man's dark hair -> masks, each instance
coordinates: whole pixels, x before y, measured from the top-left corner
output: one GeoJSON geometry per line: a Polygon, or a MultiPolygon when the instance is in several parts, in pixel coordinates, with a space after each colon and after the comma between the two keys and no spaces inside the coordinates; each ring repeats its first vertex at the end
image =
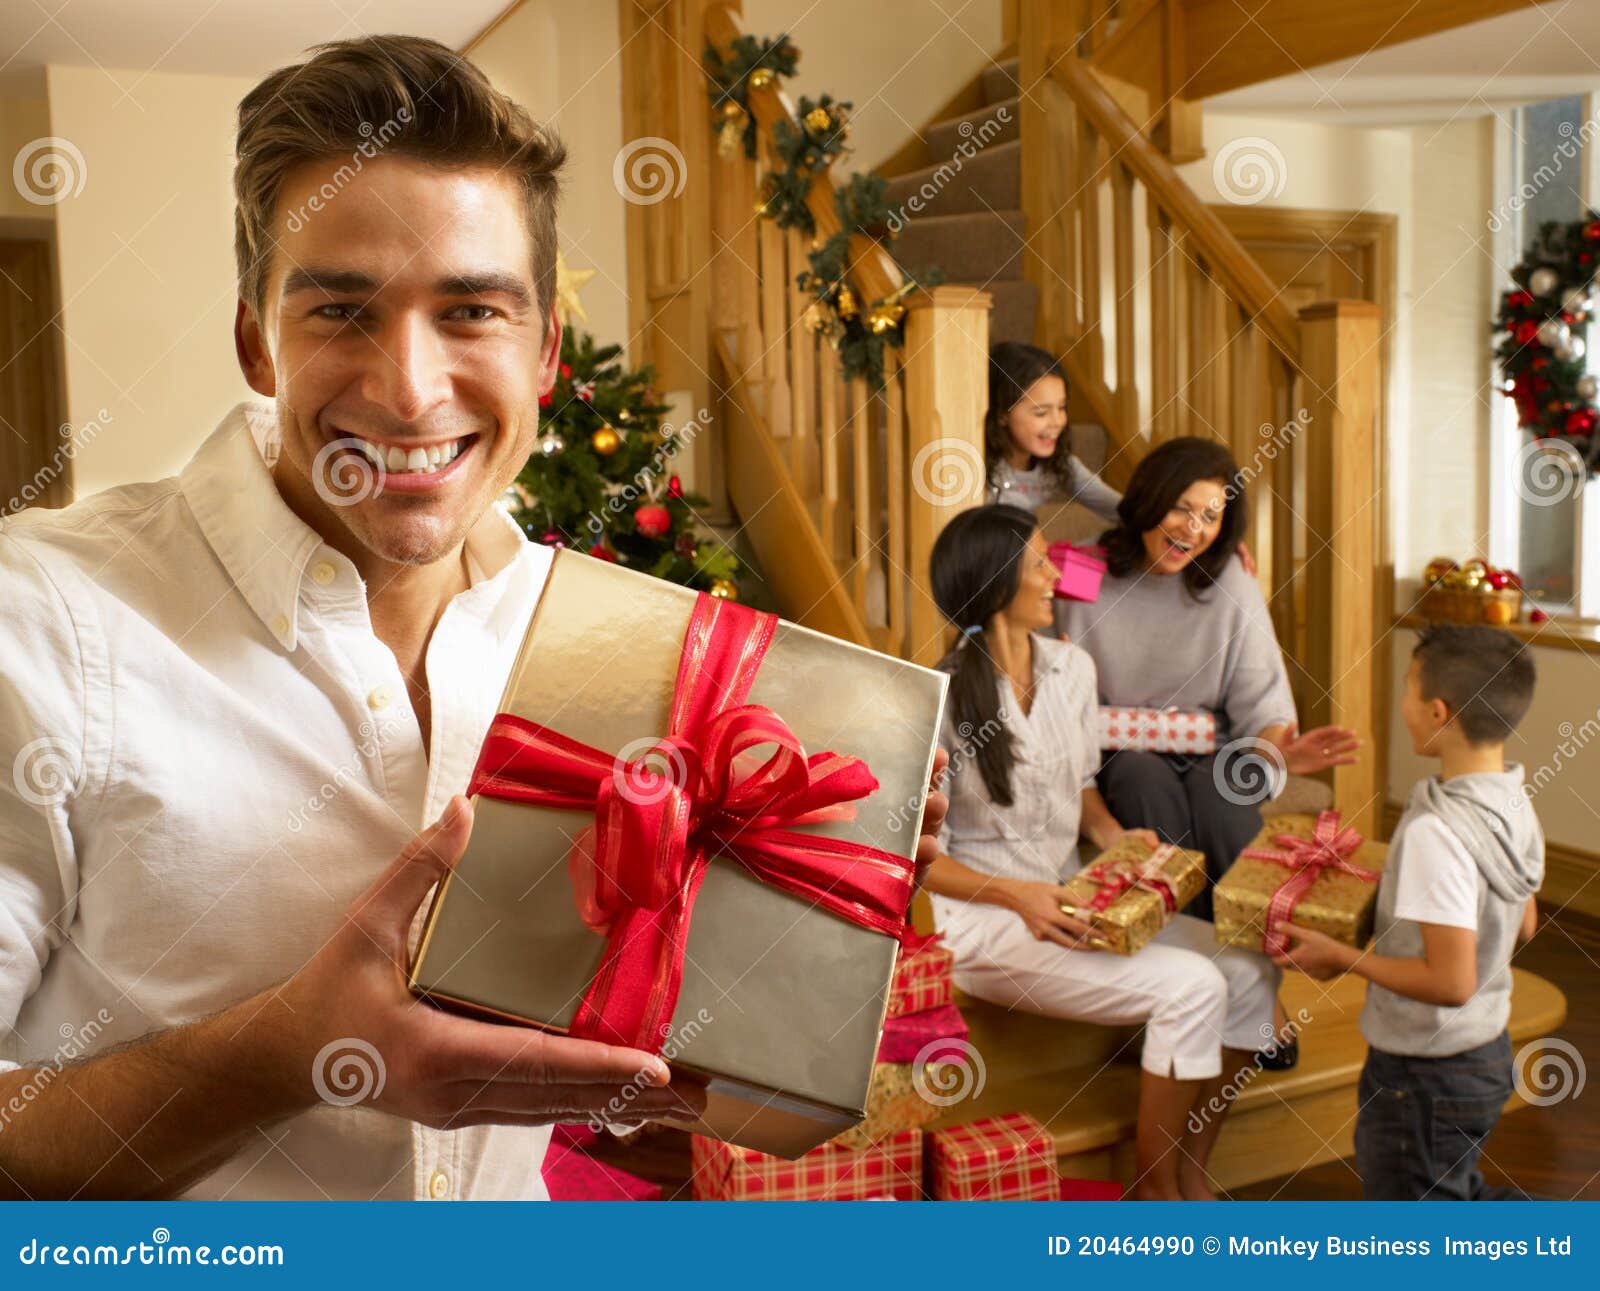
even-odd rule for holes
{"type": "Polygon", "coordinates": [[[1535,664],[1524,643],[1502,629],[1478,625],[1432,624],[1422,629],[1412,655],[1418,662],[1422,698],[1443,700],[1469,742],[1479,745],[1505,742],[1521,721],[1531,704],[1536,678],[1535,664]]]}

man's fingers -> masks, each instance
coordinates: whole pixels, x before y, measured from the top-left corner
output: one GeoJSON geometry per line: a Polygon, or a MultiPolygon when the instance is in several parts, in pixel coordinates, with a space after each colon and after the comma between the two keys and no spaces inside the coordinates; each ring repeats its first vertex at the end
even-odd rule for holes
{"type": "Polygon", "coordinates": [[[473,1030],[470,1047],[462,1056],[459,1076],[464,1079],[516,1081],[532,1085],[601,1084],[648,1086],[666,1086],[671,1076],[665,1060],[640,1050],[490,1023],[462,1022],[473,1030]]]}
{"type": "Polygon", "coordinates": [[[643,1089],[630,1084],[533,1085],[514,1081],[455,1082],[446,1087],[444,1098],[450,1110],[459,1115],[487,1112],[534,1116],[554,1113],[569,1117],[592,1117],[623,1122],[671,1116],[681,1120],[694,1120],[705,1110],[705,1092],[694,1086],[643,1089]]]}
{"type": "Polygon", "coordinates": [[[398,929],[403,939],[417,910],[433,886],[447,874],[465,851],[472,827],[473,809],[469,799],[459,794],[451,799],[438,820],[413,838],[357,904],[356,910],[364,912],[385,928],[398,929]]]}

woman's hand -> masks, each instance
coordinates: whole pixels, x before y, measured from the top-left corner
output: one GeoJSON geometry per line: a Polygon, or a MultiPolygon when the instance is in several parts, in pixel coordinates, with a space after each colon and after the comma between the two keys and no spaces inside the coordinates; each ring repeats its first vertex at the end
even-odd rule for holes
{"type": "Polygon", "coordinates": [[[1093,840],[1101,851],[1109,850],[1127,839],[1135,839],[1146,844],[1152,851],[1162,845],[1159,837],[1154,830],[1145,828],[1125,828],[1118,825],[1110,829],[1104,830],[1101,836],[1093,840]]]}
{"type": "Polygon", "coordinates": [[[1077,899],[1067,888],[1053,884],[1019,881],[1011,885],[1007,903],[1018,915],[1036,939],[1052,941],[1068,949],[1089,951],[1103,949],[1105,944],[1099,933],[1087,922],[1065,913],[1060,907],[1077,899]]]}
{"type": "Polygon", "coordinates": [[[1275,745],[1288,772],[1297,775],[1313,774],[1335,766],[1353,764],[1364,741],[1353,731],[1335,726],[1319,727],[1301,734],[1293,722],[1275,734],[1263,733],[1263,737],[1275,745]]]}

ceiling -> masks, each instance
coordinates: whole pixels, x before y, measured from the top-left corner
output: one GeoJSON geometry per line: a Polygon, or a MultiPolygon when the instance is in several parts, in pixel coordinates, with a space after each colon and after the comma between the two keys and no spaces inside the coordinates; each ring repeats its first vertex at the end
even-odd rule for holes
{"type": "Polygon", "coordinates": [[[0,0],[0,98],[43,96],[42,67],[54,63],[122,70],[257,75],[295,60],[308,45],[363,34],[393,32],[429,36],[459,50],[506,9],[509,0],[0,0]]]}
{"type": "Polygon", "coordinates": [[[1550,0],[1546,3],[1294,75],[1265,82],[1206,100],[1216,110],[1312,118],[1326,125],[1405,125],[1487,114],[1522,104],[1600,89],[1600,4],[1592,0],[1550,0]]]}

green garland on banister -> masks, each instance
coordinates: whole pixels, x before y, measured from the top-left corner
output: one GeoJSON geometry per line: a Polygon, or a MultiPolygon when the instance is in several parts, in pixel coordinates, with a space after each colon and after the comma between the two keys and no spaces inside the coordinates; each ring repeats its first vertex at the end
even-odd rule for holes
{"type": "MultiPolygon", "coordinates": [[[[883,178],[856,172],[836,191],[835,206],[842,228],[824,241],[815,239],[816,223],[807,201],[812,185],[844,151],[852,105],[825,94],[818,99],[800,98],[796,120],[780,120],[774,126],[772,151],[779,166],[764,175],[756,213],[812,237],[807,270],[797,275],[797,284],[814,298],[805,315],[805,326],[834,344],[846,378],[862,377],[875,392],[883,387],[885,350],[904,346],[904,295],[945,281],[937,266],[906,276],[901,288],[881,300],[864,304],[848,279],[850,237],[860,235],[886,244],[895,234],[883,178]]],[[[709,46],[705,58],[715,128],[719,133],[719,152],[729,160],[742,149],[747,159],[757,157],[756,124],[749,110],[749,92],[795,74],[799,54],[786,35],[764,40],[747,35],[736,38],[726,56],[709,46]]]]}

